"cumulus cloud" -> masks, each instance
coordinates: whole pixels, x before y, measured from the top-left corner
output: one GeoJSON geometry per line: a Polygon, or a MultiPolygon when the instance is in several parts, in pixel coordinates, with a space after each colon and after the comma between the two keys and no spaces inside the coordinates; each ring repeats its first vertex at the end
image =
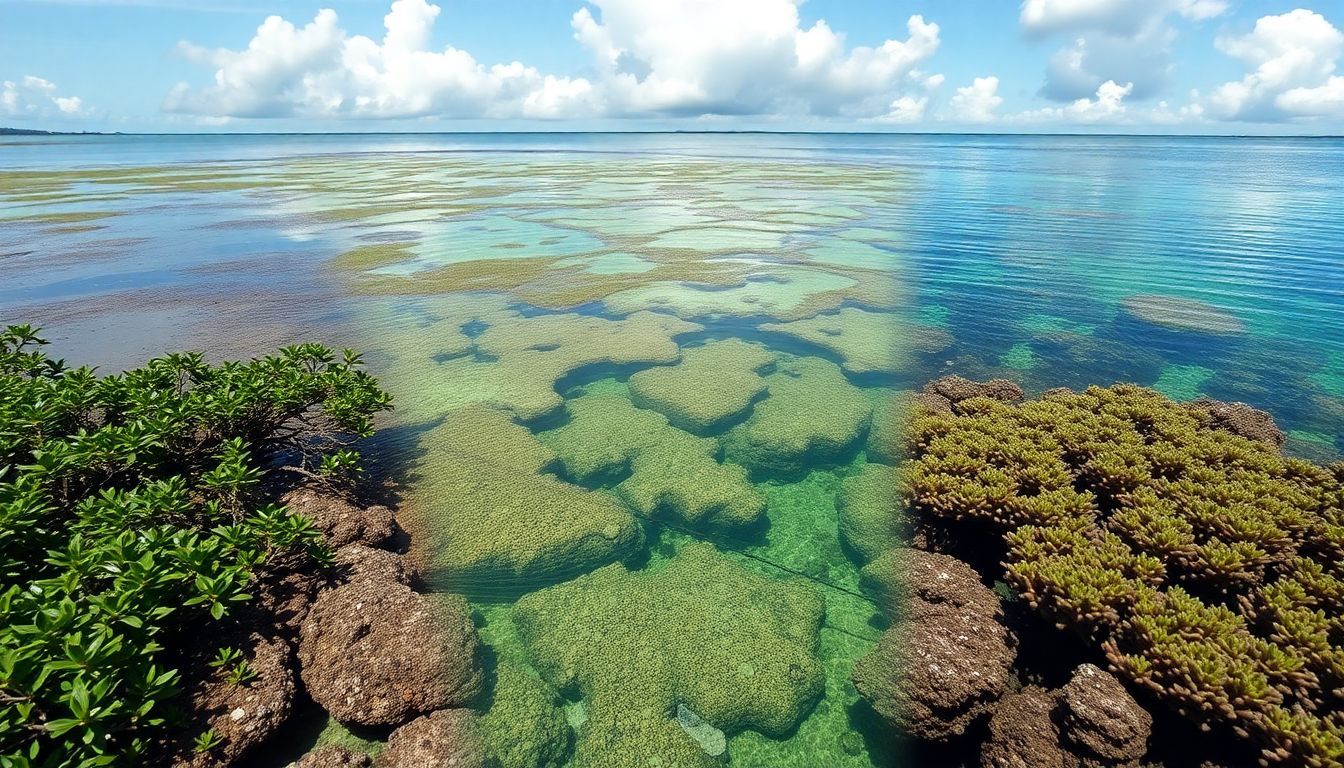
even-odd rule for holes
{"type": "Polygon", "coordinates": [[[396,0],[385,18],[382,41],[344,31],[335,12],[326,8],[302,28],[276,15],[265,20],[244,50],[204,49],[184,42],[178,47],[186,57],[215,70],[212,84],[197,89],[180,83],[164,101],[166,111],[223,117],[502,117],[547,118],[647,115],[666,116],[797,114],[866,118],[918,119],[927,103],[930,78],[918,69],[939,48],[939,27],[915,15],[908,20],[905,39],[890,39],[878,46],[846,46],[844,36],[822,20],[803,29],[798,13],[799,0],[664,0],[595,0],[572,14],[573,36],[592,58],[595,74],[591,79],[548,74],[519,62],[486,66],[466,51],[451,47],[431,51],[430,41],[439,7],[422,0],[396,0]]]}
{"type": "MultiPolygon", "coordinates": [[[[1028,111],[1014,117],[1022,121],[1063,121],[1076,124],[1087,123],[1113,123],[1132,120],[1137,116],[1130,113],[1124,101],[1133,93],[1133,83],[1121,85],[1113,81],[1108,81],[1100,85],[1093,96],[1078,99],[1063,107],[1028,111]]],[[[1170,112],[1164,101],[1158,108],[1170,112]]]]}
{"type": "Polygon", "coordinates": [[[1133,83],[1132,97],[1142,99],[1160,92],[1167,83],[1172,64],[1171,48],[1177,33],[1168,21],[1173,15],[1196,21],[1212,18],[1225,12],[1229,5],[1222,0],[1027,0],[1022,5],[1018,21],[1029,36],[1040,37],[1062,33],[1073,36],[1071,43],[1055,53],[1048,61],[1042,95],[1053,100],[1069,102],[1090,97],[1107,81],[1133,83]]]}
{"type": "Polygon", "coordinates": [[[6,118],[31,119],[58,117],[70,118],[87,116],[88,112],[80,97],[58,95],[57,85],[43,78],[29,75],[18,81],[4,81],[0,86],[0,114],[6,118]]]}
{"type": "Polygon", "coordinates": [[[1344,34],[1320,14],[1303,8],[1279,15],[1261,17],[1247,35],[1218,37],[1216,44],[1220,50],[1254,68],[1240,79],[1220,85],[1209,96],[1208,109],[1226,120],[1273,121],[1293,117],[1324,117],[1344,114],[1344,77],[1335,74],[1339,57],[1344,53],[1344,34]]]}
{"type": "Polygon", "coordinates": [[[992,76],[975,78],[969,86],[957,88],[949,103],[952,119],[960,122],[981,123],[993,121],[996,117],[996,111],[1004,100],[997,93],[999,78],[992,76]]]}

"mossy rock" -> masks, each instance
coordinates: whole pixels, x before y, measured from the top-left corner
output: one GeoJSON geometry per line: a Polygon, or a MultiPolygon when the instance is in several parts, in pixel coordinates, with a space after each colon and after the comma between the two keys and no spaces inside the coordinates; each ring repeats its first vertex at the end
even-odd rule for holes
{"type": "Polygon", "coordinates": [[[948,332],[940,328],[913,324],[892,313],[879,313],[848,307],[832,313],[786,323],[770,323],[760,326],[762,330],[782,333],[828,350],[841,359],[845,370],[856,374],[879,373],[893,374],[908,368],[914,352],[938,352],[950,345],[952,340],[948,332]]]}
{"type": "Polygon", "coordinates": [[[756,405],[750,418],[723,435],[726,457],[761,474],[795,476],[813,468],[835,464],[851,453],[865,436],[872,410],[868,396],[848,382],[838,366],[820,358],[804,357],[781,362],[775,373],[768,377],[768,396],[756,405]]]}
{"type": "Polygon", "coordinates": [[[870,428],[865,445],[868,461],[894,465],[902,458],[904,441],[908,430],[909,419],[916,405],[914,392],[900,391],[879,399],[874,404],[870,428]]]}
{"type": "Polygon", "coordinates": [[[486,749],[499,760],[500,765],[512,768],[560,768],[566,764],[571,744],[571,733],[557,693],[533,671],[513,662],[503,661],[496,667],[494,688],[490,706],[480,718],[481,730],[486,749]]]}
{"type": "Polygon", "coordinates": [[[727,339],[684,350],[681,363],[675,366],[646,369],[631,376],[629,382],[631,395],[636,405],[658,411],[666,416],[671,424],[697,434],[705,434],[741,417],[766,390],[766,382],[760,373],[774,363],[775,356],[762,346],[734,339],[727,339]]]}
{"type": "Polygon", "coordinates": [[[844,479],[836,499],[841,539],[858,557],[861,564],[872,560],[884,552],[901,545],[908,536],[908,525],[902,503],[900,489],[902,482],[900,470],[881,464],[866,464],[859,472],[844,479]]]}
{"type": "Polygon", "coordinates": [[[677,721],[678,705],[684,705],[703,722],[729,735],[749,728],[773,736],[784,735],[802,719],[824,691],[823,671],[815,655],[824,608],[822,597],[810,586],[797,582],[783,582],[746,570],[705,543],[692,543],[658,570],[633,572],[616,563],[576,579],[523,596],[513,608],[519,632],[543,676],[559,690],[577,690],[585,700],[587,719],[578,732],[573,764],[582,768],[643,768],[649,765],[688,767],[719,765],[677,721]]]}
{"type": "Polygon", "coordinates": [[[415,544],[426,549],[427,578],[434,587],[476,593],[483,590],[509,593],[568,578],[633,553],[642,543],[642,530],[632,515],[610,496],[572,485],[538,471],[550,462],[552,454],[506,413],[480,405],[454,413],[421,440],[428,450],[418,466],[417,497],[433,504],[426,511],[427,541],[415,544]]]}
{"type": "Polygon", "coordinates": [[[626,396],[612,393],[600,393],[571,399],[567,405],[570,420],[563,426],[542,434],[540,438],[556,452],[563,475],[584,483],[613,485],[618,496],[633,510],[644,517],[670,517],[692,525],[742,527],[757,523],[765,509],[765,499],[751,484],[742,466],[721,464],[714,458],[719,446],[714,440],[694,436],[670,425],[661,413],[637,408],[626,396]]]}

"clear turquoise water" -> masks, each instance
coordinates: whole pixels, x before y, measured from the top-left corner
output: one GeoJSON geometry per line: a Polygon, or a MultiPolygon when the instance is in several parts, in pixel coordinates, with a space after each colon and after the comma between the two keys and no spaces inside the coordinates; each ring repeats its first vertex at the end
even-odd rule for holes
{"type": "MultiPolygon", "coordinates": [[[[826,615],[811,639],[823,689],[788,730],[764,736],[750,716],[726,730],[729,765],[889,765],[901,762],[848,681],[853,661],[872,649],[884,621],[859,591],[858,558],[839,539],[835,502],[839,484],[869,461],[853,409],[944,373],[1015,378],[1030,390],[1134,380],[1184,400],[1204,394],[1267,408],[1290,434],[1290,450],[1319,459],[1336,458],[1344,443],[1344,140],[836,135],[537,135],[57,137],[0,141],[0,321],[42,324],[60,356],[116,368],[176,347],[206,348],[219,357],[258,354],[280,344],[311,338],[360,349],[399,404],[375,450],[400,461],[407,519],[430,560],[447,555],[435,587],[470,593],[491,660],[546,674],[556,649],[522,637],[515,600],[543,594],[556,582],[620,559],[632,573],[609,581],[623,593],[658,594],[661,574],[698,538],[726,559],[744,617],[759,613],[758,575],[823,597],[826,615]],[[769,392],[695,441],[670,423],[651,424],[652,445],[685,447],[654,467],[719,465],[743,475],[723,483],[760,494],[764,520],[756,528],[732,530],[650,519],[622,494],[646,442],[610,461],[615,435],[576,445],[559,430],[594,395],[631,409],[629,375],[730,337],[764,346],[777,370],[762,369],[769,392]],[[788,400],[768,430],[859,429],[842,451],[782,471],[783,458],[742,450],[734,428],[788,400]],[[530,548],[617,537],[624,524],[643,530],[643,543],[539,568],[499,569],[530,548]],[[584,480],[535,459],[542,444],[611,463],[584,480]],[[510,414],[517,430],[454,420],[482,403],[510,414]],[[548,492],[566,499],[539,537],[527,515],[548,492]],[[480,510],[454,495],[456,486],[494,473],[508,482],[479,485],[480,510]],[[787,395],[800,369],[822,372],[802,399],[787,395]],[[1163,318],[1131,310],[1136,298],[1179,309],[1163,318]],[[602,522],[564,517],[570,505],[606,509],[602,522]]],[[[610,657],[576,681],[556,681],[571,723],[604,722],[600,702],[626,688],[659,692],[632,704],[659,738],[681,739],[665,712],[673,703],[722,708],[727,682],[696,680],[696,670],[610,657]]],[[[692,601],[623,620],[643,633],[629,647],[676,648],[680,638],[707,610],[692,601]]],[[[709,653],[726,670],[769,668],[746,646],[709,653]]],[[[704,370],[686,373],[692,389],[728,386],[704,370]]],[[[620,617],[596,606],[576,633],[620,617]]],[[[644,478],[686,491],[686,477],[644,478]]],[[[579,764],[594,757],[581,724],[579,764]]],[[[738,599],[719,584],[715,600],[738,599]]]]}

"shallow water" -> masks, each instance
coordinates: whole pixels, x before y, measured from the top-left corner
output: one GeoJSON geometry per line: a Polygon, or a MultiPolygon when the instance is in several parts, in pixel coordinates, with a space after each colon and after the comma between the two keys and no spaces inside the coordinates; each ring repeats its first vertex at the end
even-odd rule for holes
{"type": "MultiPolygon", "coordinates": [[[[429,562],[432,586],[470,595],[499,685],[492,707],[517,723],[563,718],[576,741],[566,761],[587,765],[689,764],[723,748],[731,766],[900,764],[848,681],[852,662],[872,647],[885,624],[858,587],[861,556],[841,539],[835,502],[840,484],[874,458],[866,442],[874,410],[894,391],[945,373],[1015,378],[1030,390],[1130,380],[1175,396],[1244,400],[1274,413],[1296,453],[1327,460],[1344,448],[1344,223],[1344,143],[1337,140],[734,135],[89,137],[0,141],[0,307],[5,321],[41,323],[65,357],[116,368],[171,347],[203,346],[222,358],[309,337],[360,349],[399,405],[371,449],[403,482],[405,516],[429,562]],[[590,638],[592,653],[571,659],[573,638],[590,638]]],[[[515,754],[550,755],[538,728],[490,733],[515,754]]]]}

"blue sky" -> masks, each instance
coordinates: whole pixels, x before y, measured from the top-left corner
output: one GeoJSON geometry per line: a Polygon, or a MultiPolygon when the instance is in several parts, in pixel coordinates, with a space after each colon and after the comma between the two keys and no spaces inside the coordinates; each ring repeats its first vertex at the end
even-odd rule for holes
{"type": "Polygon", "coordinates": [[[1344,133],[1344,0],[910,0],[344,0],[0,0],[0,125],[65,129],[148,131],[717,129],[1215,133],[1344,133]]]}

